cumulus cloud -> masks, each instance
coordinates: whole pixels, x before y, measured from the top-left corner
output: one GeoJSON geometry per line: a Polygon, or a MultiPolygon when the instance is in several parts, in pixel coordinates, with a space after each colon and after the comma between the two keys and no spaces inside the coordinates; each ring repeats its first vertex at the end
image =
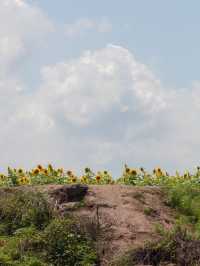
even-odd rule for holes
{"type": "Polygon", "coordinates": [[[67,37],[76,37],[81,36],[88,32],[95,31],[99,33],[106,33],[112,31],[112,24],[105,18],[100,19],[102,20],[94,20],[87,18],[81,18],[72,23],[68,24],[65,25],[65,33],[67,37]]]}
{"type": "Polygon", "coordinates": [[[127,50],[119,46],[109,45],[105,48],[92,53],[89,51],[79,58],[70,62],[63,63],[53,66],[49,66],[42,69],[43,82],[39,92],[39,99],[46,104],[47,108],[52,115],[62,114],[63,118],[66,121],[77,125],[86,126],[103,117],[115,109],[118,113],[125,112],[139,112],[142,114],[148,114],[155,113],[165,108],[166,104],[165,95],[159,81],[146,66],[138,62],[132,54],[127,50]]]}
{"type": "MultiPolygon", "coordinates": [[[[37,163],[46,163],[50,162],[67,167],[79,168],[89,165],[97,169],[105,167],[112,169],[116,174],[122,164],[126,162],[132,165],[152,167],[158,164],[168,169],[189,167],[198,164],[199,157],[199,134],[200,130],[198,114],[200,107],[200,82],[196,82],[189,88],[174,89],[165,87],[159,79],[148,66],[140,62],[132,52],[120,46],[109,45],[104,48],[92,51],[86,51],[80,57],[58,63],[54,65],[42,66],[41,71],[41,83],[31,91],[25,89],[24,81],[18,73],[18,67],[24,60],[28,60],[31,52],[43,43],[46,35],[53,30],[53,25],[40,9],[21,0],[2,0],[0,4],[0,102],[1,109],[0,116],[1,123],[0,140],[1,151],[0,163],[4,168],[8,165],[30,167],[37,163]]],[[[76,35],[88,30],[107,31],[106,24],[100,27],[99,23],[85,20],[76,24],[75,31],[70,33],[76,35]]]]}
{"type": "Polygon", "coordinates": [[[199,106],[197,99],[199,92],[199,84],[197,83],[192,88],[175,90],[163,87],[160,81],[147,66],[139,62],[131,52],[121,46],[109,45],[107,47],[93,52],[87,51],[79,58],[54,65],[45,67],[41,70],[42,80],[40,87],[32,96],[28,104],[22,106],[16,113],[16,125],[20,122],[24,129],[32,127],[27,143],[32,139],[31,149],[36,155],[35,136],[40,147],[43,143],[50,142],[43,151],[39,150],[41,161],[46,159],[66,165],[71,165],[77,168],[89,163],[97,168],[108,166],[116,170],[119,162],[127,162],[138,165],[143,165],[150,167],[160,164],[170,169],[187,165],[191,166],[198,163],[198,149],[197,149],[199,126],[197,113],[199,106]],[[53,152],[59,149],[59,154],[53,152]]]}

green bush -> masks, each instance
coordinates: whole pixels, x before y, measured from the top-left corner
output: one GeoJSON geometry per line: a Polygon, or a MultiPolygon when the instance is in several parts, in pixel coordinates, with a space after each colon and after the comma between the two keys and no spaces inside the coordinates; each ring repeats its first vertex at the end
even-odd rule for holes
{"type": "Polygon", "coordinates": [[[200,223],[200,188],[194,184],[176,184],[176,185],[168,187],[167,189],[168,201],[168,205],[178,210],[180,214],[185,215],[191,223],[196,224],[200,223]]]}
{"type": "Polygon", "coordinates": [[[42,229],[48,224],[52,217],[52,211],[44,196],[39,192],[17,190],[13,192],[5,192],[7,191],[1,193],[0,202],[0,234],[11,234],[15,232],[19,228],[30,226],[34,226],[38,229],[42,229]]]}
{"type": "Polygon", "coordinates": [[[62,266],[66,265],[70,266],[81,265],[87,266],[96,265],[97,258],[95,249],[90,238],[81,228],[80,221],[76,221],[71,217],[63,218],[59,217],[58,213],[54,213],[44,195],[38,192],[27,189],[26,192],[23,190],[11,190],[10,189],[2,191],[0,199],[0,266],[62,266]]]}
{"type": "Polygon", "coordinates": [[[96,255],[93,248],[90,240],[85,237],[79,229],[73,222],[72,220],[62,219],[56,219],[58,220],[53,220],[51,224],[44,230],[44,236],[43,234],[45,246],[46,255],[45,253],[46,260],[55,265],[59,266],[70,265],[68,266],[81,265],[85,266],[88,265],[94,265],[96,261],[96,255]]]}

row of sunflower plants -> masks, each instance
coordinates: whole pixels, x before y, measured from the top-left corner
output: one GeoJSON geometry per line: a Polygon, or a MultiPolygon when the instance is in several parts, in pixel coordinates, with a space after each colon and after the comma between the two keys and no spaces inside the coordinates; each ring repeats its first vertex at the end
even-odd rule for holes
{"type": "Polygon", "coordinates": [[[8,174],[0,174],[0,186],[9,186],[32,185],[57,184],[66,184],[81,183],[90,185],[121,184],[127,185],[146,186],[172,186],[178,184],[189,184],[200,185],[200,167],[197,167],[195,172],[191,174],[188,170],[184,174],[180,174],[177,170],[175,175],[170,175],[164,170],[159,167],[154,169],[151,173],[147,171],[142,167],[138,169],[134,168],[131,168],[125,164],[122,174],[119,178],[115,179],[112,176],[107,170],[95,172],[88,167],[85,168],[83,174],[80,176],[76,175],[73,170],[65,170],[61,168],[56,169],[50,164],[46,167],[39,165],[33,169],[28,171],[21,168],[17,169],[8,167],[8,174]]]}

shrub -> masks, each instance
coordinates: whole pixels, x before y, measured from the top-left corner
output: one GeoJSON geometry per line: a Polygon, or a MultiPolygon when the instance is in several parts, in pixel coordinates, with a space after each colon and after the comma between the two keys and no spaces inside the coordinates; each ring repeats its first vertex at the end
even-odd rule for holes
{"type": "Polygon", "coordinates": [[[33,225],[38,229],[42,229],[48,224],[52,217],[52,211],[44,196],[40,193],[35,191],[28,191],[16,190],[11,193],[7,192],[2,192],[0,199],[0,234],[11,234],[15,232],[18,228],[25,227],[33,225]]]}
{"type": "Polygon", "coordinates": [[[94,251],[90,240],[80,232],[79,228],[74,224],[72,220],[62,219],[57,219],[52,221],[52,222],[44,231],[43,239],[45,246],[45,259],[54,265],[61,266],[67,265],[71,266],[78,265],[94,265],[97,260],[96,255],[94,251]]]}
{"type": "Polygon", "coordinates": [[[165,232],[160,241],[152,243],[148,243],[143,247],[132,250],[127,253],[121,258],[117,261],[114,262],[113,266],[122,266],[143,265],[151,265],[155,266],[162,265],[166,265],[171,263],[180,266],[184,266],[182,265],[189,266],[200,265],[200,241],[190,234],[184,229],[180,227],[176,227],[170,232],[165,232]]]}
{"type": "Polygon", "coordinates": [[[168,200],[167,204],[172,207],[177,209],[178,210],[180,214],[187,216],[190,222],[195,223],[195,224],[200,222],[200,189],[197,185],[190,183],[186,183],[188,184],[178,184],[171,186],[169,186],[167,190],[168,200]]]}

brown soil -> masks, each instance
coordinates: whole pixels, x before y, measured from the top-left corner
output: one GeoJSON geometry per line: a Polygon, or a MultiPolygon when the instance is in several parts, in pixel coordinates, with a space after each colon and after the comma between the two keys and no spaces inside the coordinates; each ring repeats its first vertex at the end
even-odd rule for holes
{"type": "Polygon", "coordinates": [[[60,195],[64,194],[63,186],[56,186],[54,185],[45,187],[45,189],[53,197],[53,201],[56,202],[57,206],[61,213],[69,212],[79,216],[83,219],[94,221],[98,224],[98,228],[102,233],[99,239],[99,251],[101,254],[101,265],[103,266],[108,265],[110,261],[131,248],[137,247],[143,244],[147,241],[157,240],[159,238],[155,228],[157,224],[162,224],[166,229],[170,229],[173,225],[174,221],[174,211],[165,205],[164,200],[163,193],[159,187],[136,187],[121,185],[89,186],[84,197],[84,203],[77,205],[76,199],[70,202],[66,199],[61,201],[60,195]],[[58,194],[60,190],[62,194],[58,194]]]}

